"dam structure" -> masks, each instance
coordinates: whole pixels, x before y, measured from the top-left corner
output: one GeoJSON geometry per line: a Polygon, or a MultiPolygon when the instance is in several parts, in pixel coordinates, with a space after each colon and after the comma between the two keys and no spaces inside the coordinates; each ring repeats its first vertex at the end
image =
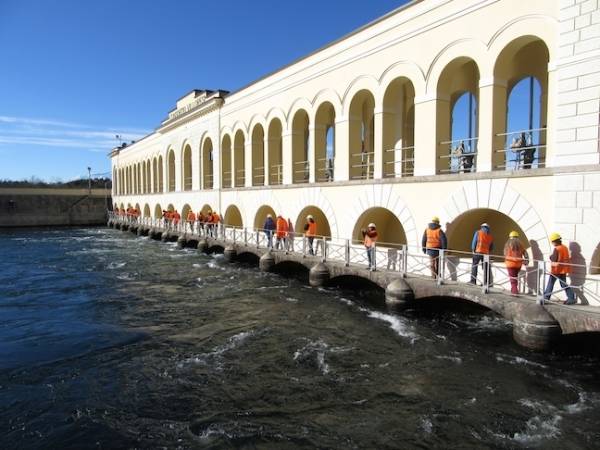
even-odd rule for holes
{"type": "MultiPolygon", "coordinates": [[[[313,265],[327,263],[327,252],[346,252],[339,262],[350,269],[357,261],[345,260],[347,253],[364,255],[361,230],[375,222],[379,234],[378,257],[392,259],[398,266],[375,272],[361,271],[352,274],[376,281],[390,271],[406,282],[416,296],[446,296],[450,280],[460,286],[463,298],[470,299],[471,239],[481,223],[488,223],[496,245],[491,261],[491,283],[476,287],[478,297],[500,295],[508,283],[500,254],[510,231],[518,231],[528,253],[530,263],[522,269],[521,301],[535,305],[549,274],[550,232],[560,233],[571,254],[570,282],[577,292],[578,307],[547,306],[547,313],[566,327],[551,310],[582,310],[588,315],[572,324],[573,332],[596,331],[591,324],[600,304],[600,160],[599,137],[600,75],[600,6],[598,0],[416,0],[232,94],[224,90],[194,90],[178,100],[175,107],[153,133],[135,143],[113,149],[111,153],[114,208],[136,207],[141,213],[134,228],[163,233],[162,210],[177,210],[185,221],[188,211],[217,211],[222,219],[222,230],[240,230],[222,242],[239,249],[248,245],[240,236],[259,240],[267,215],[283,215],[300,237],[307,215],[315,217],[323,258],[301,255],[313,265]],[[449,240],[440,280],[425,280],[438,293],[411,282],[411,276],[427,279],[428,263],[421,254],[421,236],[432,216],[438,216],[449,240]]],[[[176,236],[195,234],[179,225],[176,236]]],[[[541,326],[548,317],[536,309],[541,326]]],[[[115,216],[110,223],[130,226],[115,216]]]]}

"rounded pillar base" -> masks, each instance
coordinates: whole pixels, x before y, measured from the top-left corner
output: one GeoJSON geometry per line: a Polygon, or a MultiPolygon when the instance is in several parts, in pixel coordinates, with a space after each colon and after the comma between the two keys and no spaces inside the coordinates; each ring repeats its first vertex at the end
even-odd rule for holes
{"type": "Polygon", "coordinates": [[[162,242],[166,242],[169,241],[169,233],[167,232],[163,232],[161,236],[161,240],[162,242]]]}
{"type": "Polygon", "coordinates": [[[198,251],[204,253],[208,252],[208,250],[209,246],[207,241],[204,237],[204,239],[199,240],[197,246],[198,251]]]}
{"type": "Polygon", "coordinates": [[[177,239],[177,248],[181,249],[185,247],[186,245],[186,238],[182,236],[179,236],[177,239]]]}
{"type": "Polygon", "coordinates": [[[330,273],[328,268],[322,261],[312,267],[309,272],[309,284],[314,287],[321,287],[325,285],[329,281],[330,277],[330,273]]]}
{"type": "Polygon", "coordinates": [[[560,337],[562,333],[561,327],[554,317],[550,315],[542,305],[534,304],[523,307],[513,319],[513,337],[518,344],[524,347],[535,350],[549,350],[560,337]]]}
{"type": "Polygon", "coordinates": [[[224,257],[225,261],[230,262],[231,262],[235,261],[237,254],[237,253],[236,249],[232,246],[227,246],[224,250],[224,257]]]}
{"type": "Polygon", "coordinates": [[[386,305],[395,309],[402,309],[408,307],[415,299],[414,292],[403,278],[399,278],[394,280],[386,287],[385,296],[386,305]]]}
{"type": "Polygon", "coordinates": [[[141,227],[138,227],[137,232],[137,236],[142,236],[144,235],[144,231],[143,227],[139,226],[141,227]]]}
{"type": "Polygon", "coordinates": [[[275,266],[275,261],[273,256],[270,250],[269,251],[261,256],[259,260],[259,269],[264,272],[270,272],[272,271],[274,266],[275,266]]]}

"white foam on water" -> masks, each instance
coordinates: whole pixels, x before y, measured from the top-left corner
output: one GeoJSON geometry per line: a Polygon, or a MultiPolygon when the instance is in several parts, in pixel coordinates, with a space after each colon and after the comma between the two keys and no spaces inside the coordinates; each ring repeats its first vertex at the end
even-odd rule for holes
{"type": "Polygon", "coordinates": [[[110,270],[118,269],[123,267],[128,263],[124,262],[110,262],[107,267],[110,270]]]}
{"type": "Polygon", "coordinates": [[[436,359],[447,360],[453,362],[457,364],[462,364],[463,361],[462,358],[456,356],[442,355],[438,355],[434,357],[438,358],[436,359]]]}
{"type": "Polygon", "coordinates": [[[226,268],[221,266],[215,262],[213,261],[208,261],[206,264],[206,266],[212,269],[216,269],[224,271],[228,270],[226,268]]]}
{"type": "Polygon", "coordinates": [[[205,266],[202,264],[197,263],[193,263],[192,266],[192,267],[197,268],[201,268],[205,266]]]}
{"type": "Polygon", "coordinates": [[[303,347],[297,350],[296,351],[293,356],[294,361],[298,362],[305,361],[315,361],[318,369],[324,376],[330,373],[331,369],[326,359],[326,353],[343,353],[352,350],[351,348],[339,347],[332,347],[321,339],[314,341],[310,341],[303,347]]]}
{"type": "Polygon", "coordinates": [[[375,311],[371,311],[363,308],[360,309],[368,312],[368,317],[387,322],[390,326],[399,336],[411,339],[412,344],[418,337],[415,333],[410,330],[408,325],[404,323],[402,318],[388,314],[383,313],[375,311]]]}
{"type": "Polygon", "coordinates": [[[285,300],[289,302],[296,303],[300,300],[297,299],[292,297],[286,297],[285,300]]]}
{"type": "Polygon", "coordinates": [[[230,351],[244,344],[248,339],[256,334],[256,330],[251,330],[249,331],[242,332],[228,338],[224,344],[215,347],[212,351],[194,356],[186,359],[178,363],[176,367],[181,368],[188,364],[199,364],[208,365],[214,363],[218,367],[220,366],[218,359],[223,356],[226,352],[230,351]]]}
{"type": "Polygon", "coordinates": [[[352,301],[343,297],[339,297],[339,301],[346,304],[350,306],[352,306],[355,304],[352,301]]]}
{"type": "Polygon", "coordinates": [[[549,367],[545,365],[540,363],[527,360],[528,359],[518,356],[514,356],[502,354],[496,354],[496,360],[500,362],[505,362],[512,365],[520,365],[534,367],[542,369],[546,369],[549,367]]]}
{"type": "Polygon", "coordinates": [[[421,425],[420,423],[421,428],[425,433],[430,434],[432,433],[433,429],[433,424],[430,418],[426,417],[421,420],[421,425]]]}

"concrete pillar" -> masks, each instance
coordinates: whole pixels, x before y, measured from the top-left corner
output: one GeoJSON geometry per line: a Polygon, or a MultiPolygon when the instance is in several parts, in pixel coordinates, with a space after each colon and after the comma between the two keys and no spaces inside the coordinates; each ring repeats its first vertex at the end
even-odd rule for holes
{"type": "Polygon", "coordinates": [[[316,167],[317,163],[316,158],[316,149],[317,141],[316,143],[317,130],[324,128],[320,125],[317,126],[312,123],[309,126],[308,152],[309,176],[309,183],[314,183],[316,180],[316,167]]]}
{"type": "Polygon", "coordinates": [[[505,158],[505,153],[496,151],[504,148],[506,137],[496,135],[504,132],[506,128],[506,108],[507,94],[506,81],[489,77],[480,79],[479,89],[478,121],[477,166],[477,172],[491,171],[504,164],[505,158]]]}
{"type": "Polygon", "coordinates": [[[349,180],[349,176],[350,170],[349,166],[350,162],[349,155],[349,143],[350,123],[347,118],[341,118],[335,122],[335,155],[334,178],[337,181],[345,181],[349,180]]]}
{"type": "Polygon", "coordinates": [[[245,158],[245,187],[249,187],[253,186],[254,177],[252,153],[252,140],[250,137],[245,144],[244,154],[245,158]]]}
{"type": "Polygon", "coordinates": [[[231,244],[224,249],[224,260],[228,262],[232,262],[236,260],[237,254],[236,249],[231,244]]]}
{"type": "Polygon", "coordinates": [[[293,180],[293,166],[292,149],[293,135],[291,132],[287,132],[282,135],[282,151],[283,179],[283,184],[292,184],[293,180]]]}
{"type": "Polygon", "coordinates": [[[415,299],[413,291],[403,278],[399,278],[394,280],[386,287],[385,296],[386,305],[395,309],[403,309],[409,306],[415,299]]]}
{"type": "Polygon", "coordinates": [[[383,165],[384,161],[384,150],[383,139],[384,111],[380,109],[374,112],[374,167],[373,178],[378,179],[383,178],[384,169],[383,165]]]}
{"type": "Polygon", "coordinates": [[[263,170],[264,176],[264,185],[267,186],[270,184],[270,160],[269,156],[270,144],[270,140],[268,136],[268,132],[264,134],[263,145],[263,160],[264,172],[263,170]]]}
{"type": "Polygon", "coordinates": [[[435,94],[415,98],[415,169],[414,167],[415,176],[436,175],[437,149],[436,133],[437,117],[437,99],[435,94]]]}
{"type": "Polygon", "coordinates": [[[554,318],[542,305],[533,304],[519,305],[513,320],[513,337],[518,344],[524,347],[535,350],[549,350],[560,337],[562,333],[559,323],[554,318]]]}
{"type": "Polygon", "coordinates": [[[330,275],[328,267],[324,263],[320,262],[315,265],[310,269],[309,274],[309,284],[314,287],[320,287],[325,285],[330,279],[330,275]]]}
{"type": "Polygon", "coordinates": [[[274,258],[270,250],[269,251],[261,256],[259,260],[259,267],[261,271],[266,272],[270,272],[272,271],[275,264],[274,258]]]}

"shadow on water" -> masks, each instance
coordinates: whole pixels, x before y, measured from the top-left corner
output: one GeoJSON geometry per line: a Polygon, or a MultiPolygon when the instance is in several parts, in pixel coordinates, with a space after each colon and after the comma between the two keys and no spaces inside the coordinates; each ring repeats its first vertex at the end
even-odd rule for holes
{"type": "Polygon", "coordinates": [[[299,263],[292,261],[286,261],[275,265],[273,268],[273,272],[281,276],[298,280],[304,283],[308,283],[309,277],[309,271],[306,267],[299,263]]]}

